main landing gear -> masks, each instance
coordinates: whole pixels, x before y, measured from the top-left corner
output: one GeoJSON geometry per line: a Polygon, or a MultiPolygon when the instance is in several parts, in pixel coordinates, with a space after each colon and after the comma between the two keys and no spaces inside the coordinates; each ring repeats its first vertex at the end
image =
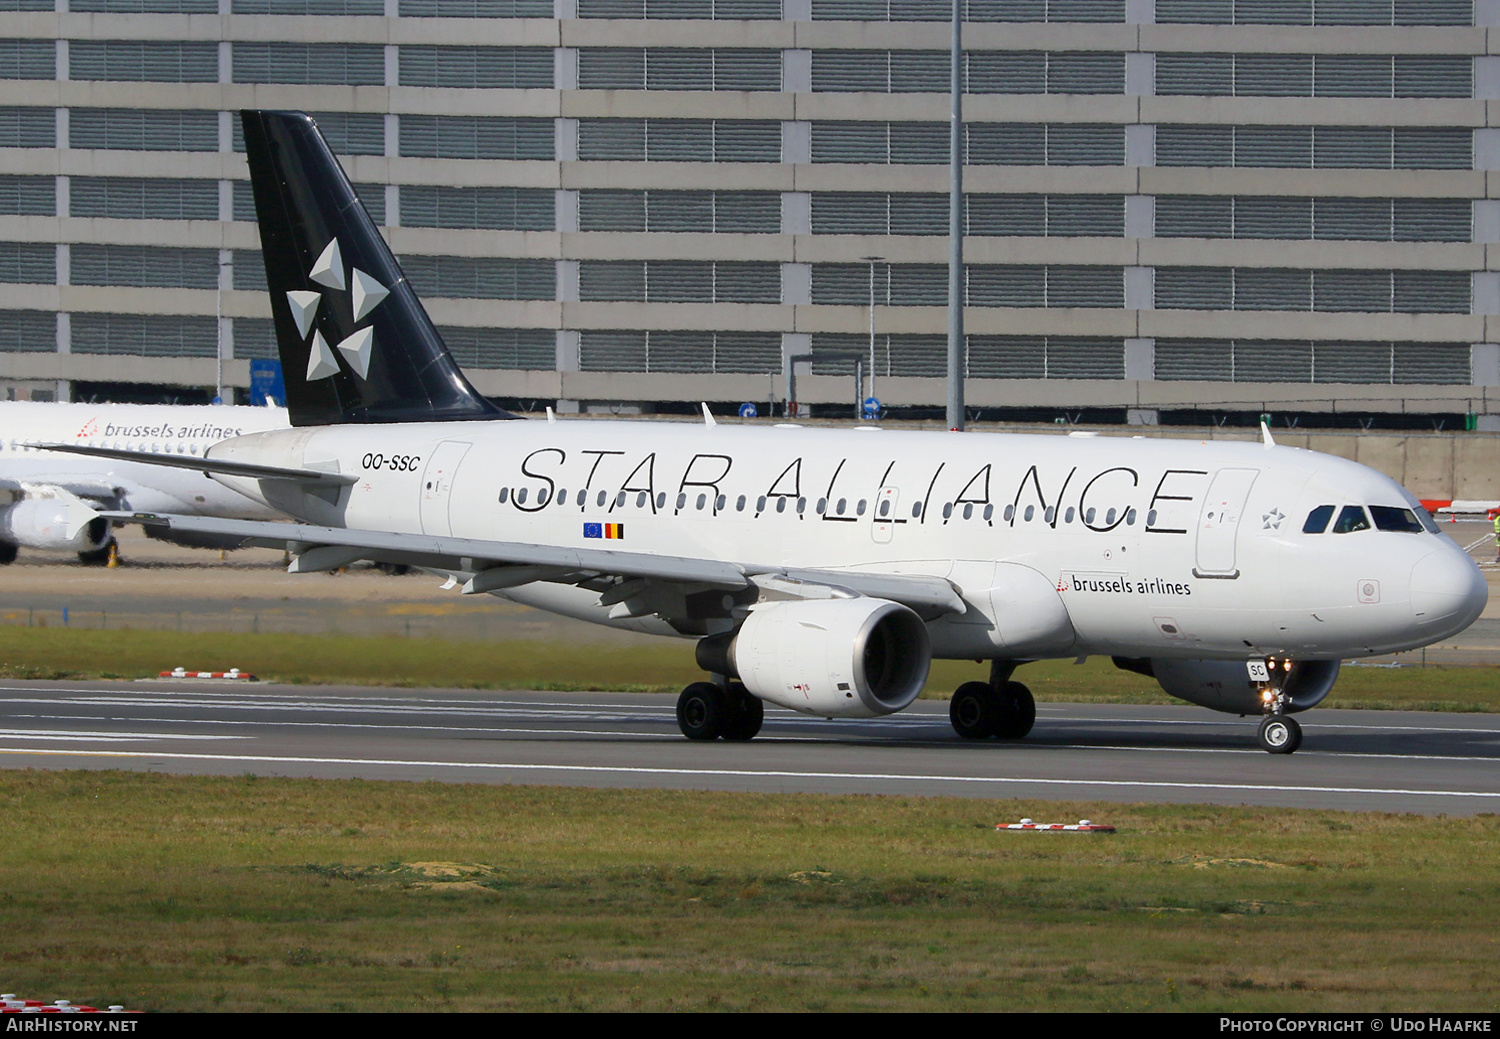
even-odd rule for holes
{"type": "Polygon", "coordinates": [[[682,734],[693,740],[711,741],[720,738],[733,741],[748,741],[757,735],[763,723],[763,702],[747,691],[741,683],[729,682],[725,687],[709,682],[696,682],[686,687],[679,697],[676,709],[676,717],[682,734]]]}
{"type": "Polygon", "coordinates": [[[992,665],[991,682],[968,682],[958,688],[950,703],[950,720],[958,735],[970,739],[985,739],[993,736],[1001,739],[1016,740],[1025,737],[1034,725],[1036,713],[1034,698],[1027,686],[1009,679],[1015,665],[996,661],[992,665]]]}

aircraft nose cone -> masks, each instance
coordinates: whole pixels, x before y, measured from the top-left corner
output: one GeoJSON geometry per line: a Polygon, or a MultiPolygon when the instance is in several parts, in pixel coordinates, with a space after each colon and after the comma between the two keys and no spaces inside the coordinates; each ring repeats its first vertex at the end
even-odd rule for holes
{"type": "Polygon", "coordinates": [[[1413,568],[1411,579],[1411,602],[1416,621],[1425,625],[1442,624],[1445,629],[1453,633],[1463,630],[1480,616],[1487,602],[1488,590],[1484,576],[1472,559],[1462,550],[1445,550],[1432,553],[1417,562],[1413,568]]]}

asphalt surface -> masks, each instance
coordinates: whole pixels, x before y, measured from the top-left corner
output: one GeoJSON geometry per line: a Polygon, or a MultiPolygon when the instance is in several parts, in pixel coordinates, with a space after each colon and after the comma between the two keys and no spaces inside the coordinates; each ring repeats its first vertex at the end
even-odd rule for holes
{"type": "Polygon", "coordinates": [[[649,695],[301,687],[197,681],[126,683],[0,682],[0,768],[110,768],[188,773],[649,788],[926,795],[1097,801],[1101,820],[1109,803],[1148,801],[1465,814],[1500,811],[1500,715],[1318,710],[1300,716],[1307,736],[1293,756],[1269,756],[1255,744],[1255,721],[1186,707],[1041,704],[1033,736],[1019,743],[962,741],[948,726],[945,702],[922,702],[888,719],[829,722],[768,708],[761,736],[748,743],[694,743],[677,733],[673,697],[649,695]]]}

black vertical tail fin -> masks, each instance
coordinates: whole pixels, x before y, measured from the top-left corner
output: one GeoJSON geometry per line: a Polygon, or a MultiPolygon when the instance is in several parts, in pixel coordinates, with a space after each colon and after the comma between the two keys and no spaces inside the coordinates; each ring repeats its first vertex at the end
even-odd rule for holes
{"type": "Polygon", "coordinates": [[[312,119],[303,112],[242,111],[241,115],[277,339],[292,425],[515,418],[483,398],[463,375],[312,119]]]}

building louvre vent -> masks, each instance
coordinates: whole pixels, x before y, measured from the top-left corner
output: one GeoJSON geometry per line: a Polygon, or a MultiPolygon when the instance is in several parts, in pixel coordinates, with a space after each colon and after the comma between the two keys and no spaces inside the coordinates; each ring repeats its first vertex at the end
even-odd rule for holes
{"type": "Polygon", "coordinates": [[[756,332],[584,330],[580,337],[580,367],[586,371],[610,371],[721,374],[736,373],[763,374],[779,372],[782,367],[780,334],[756,332]]]}
{"type": "Polygon", "coordinates": [[[1233,382],[1252,382],[1308,383],[1312,381],[1312,347],[1308,342],[1247,341],[1240,340],[1232,343],[1233,382]]]}
{"type": "Polygon", "coordinates": [[[1155,304],[1158,309],[1219,310],[1232,310],[1234,298],[1233,269],[1205,267],[1162,267],[1155,269],[1155,304]]]}
{"type": "Polygon", "coordinates": [[[1235,238],[1305,240],[1312,237],[1313,223],[1313,202],[1306,198],[1288,198],[1269,196],[1249,196],[1234,199],[1234,234],[1235,238]]]}
{"type": "MultiPolygon", "coordinates": [[[[254,15],[379,16],[384,14],[384,0],[232,0],[232,10],[234,14],[254,15]]],[[[214,8],[209,13],[217,13],[214,8]]]]}
{"type": "Polygon", "coordinates": [[[966,337],[967,353],[966,376],[973,378],[1018,379],[1046,379],[1047,336],[989,336],[975,335],[966,337]]]}
{"type": "MultiPolygon", "coordinates": [[[[384,50],[380,45],[362,44],[267,42],[235,41],[232,52],[233,82],[241,83],[380,85],[384,83],[384,50]]],[[[402,48],[403,62],[407,48],[402,48]]]]}
{"type": "MultiPolygon", "coordinates": [[[[968,92],[999,94],[1047,94],[1047,75],[1048,55],[1043,52],[970,52],[965,59],[965,87],[968,92]]],[[[949,57],[941,52],[933,52],[940,61],[946,63],[949,57]]]]}
{"type": "Polygon", "coordinates": [[[966,127],[967,163],[978,165],[1042,166],[1047,164],[1048,146],[1048,127],[1043,124],[1019,124],[993,123],[989,124],[970,124],[966,127]]]}
{"type": "Polygon", "coordinates": [[[71,248],[71,282],[76,285],[109,285],[160,288],[186,288],[215,289],[218,283],[218,250],[174,248],[155,246],[102,245],[78,243],[71,248]]]}
{"type": "MultiPolygon", "coordinates": [[[[218,0],[70,0],[68,7],[69,12],[88,13],[157,14],[218,14],[218,0]]],[[[7,10],[54,10],[53,3],[42,0],[22,0],[23,6],[3,8],[7,10]]]]}
{"type": "Polygon", "coordinates": [[[1392,199],[1336,198],[1321,198],[1314,201],[1313,237],[1323,240],[1355,240],[1386,241],[1391,239],[1392,219],[1392,199]]]}
{"type": "MultiPolygon", "coordinates": [[[[56,44],[50,39],[0,39],[0,79],[13,80],[51,80],[56,78],[56,44]]],[[[82,41],[74,41],[75,46],[82,41]]]]}
{"type": "Polygon", "coordinates": [[[1318,127],[1315,134],[1314,166],[1321,168],[1357,168],[1390,169],[1392,162],[1392,136],[1389,128],[1329,127],[1318,127]]]}
{"type": "Polygon", "coordinates": [[[890,88],[889,73],[889,52],[870,50],[815,50],[812,57],[812,88],[818,92],[888,92],[890,88]]]}
{"type": "Polygon", "coordinates": [[[485,187],[460,187],[425,185],[404,185],[400,193],[401,221],[404,226],[421,227],[546,231],[555,229],[555,192],[550,189],[485,187]]]}
{"type": "Polygon", "coordinates": [[[987,236],[1011,236],[1042,237],[1048,233],[1047,196],[1016,194],[1012,195],[968,195],[967,200],[967,228],[969,234],[987,236]]]}
{"type": "Polygon", "coordinates": [[[197,179],[110,177],[73,177],[70,184],[70,215],[77,217],[95,217],[117,219],[218,220],[218,181],[197,179]]]}
{"type": "Polygon", "coordinates": [[[1393,62],[1388,56],[1372,55],[1318,55],[1316,59],[1316,73],[1315,94],[1321,97],[1354,97],[1385,98],[1393,96],[1393,62]]]}
{"type": "MultiPolygon", "coordinates": [[[[234,289],[244,291],[268,291],[263,255],[260,250],[234,250],[232,254],[232,282],[234,289]]],[[[238,357],[238,341],[235,348],[238,357]]]]}
{"type": "Polygon", "coordinates": [[[1355,343],[1326,342],[1314,344],[1314,383],[1342,383],[1387,384],[1391,382],[1392,351],[1390,343],[1355,343]]]}
{"type": "Polygon", "coordinates": [[[781,162],[781,135],[780,126],[776,121],[760,120],[716,120],[714,124],[714,162],[781,162]]]}
{"type": "Polygon", "coordinates": [[[1389,312],[1391,308],[1391,272],[1384,270],[1335,270],[1315,272],[1315,309],[1327,312],[1389,312]]]}
{"type": "MultiPolygon", "coordinates": [[[[113,40],[72,40],[69,47],[69,74],[71,79],[80,80],[214,83],[218,78],[218,46],[213,42],[113,40]]],[[[44,44],[49,52],[56,52],[51,40],[31,42],[44,44]]],[[[44,64],[50,69],[56,62],[49,57],[44,64]]],[[[50,70],[46,76],[27,78],[54,78],[50,70]]]]}
{"type": "MultiPolygon", "coordinates": [[[[1125,0],[965,0],[964,19],[971,22],[1065,23],[1076,22],[1122,23],[1125,18],[1125,0]]],[[[812,0],[813,20],[849,21],[946,22],[951,19],[952,5],[945,0],[812,0]]]]}
{"type": "Polygon", "coordinates": [[[1425,241],[1448,242],[1468,242],[1472,240],[1472,206],[1470,200],[1449,198],[1421,199],[1398,198],[1393,200],[1393,240],[1408,242],[1425,241]]]}
{"type": "Polygon", "coordinates": [[[972,265],[967,268],[966,301],[971,306],[1040,308],[1047,306],[1047,268],[1040,265],[972,265]]]}
{"type": "Polygon", "coordinates": [[[1473,93],[1473,62],[1468,56],[1397,55],[1394,60],[1394,96],[1401,98],[1470,98],[1473,93]]]}
{"type": "Polygon", "coordinates": [[[780,231],[780,194],[776,192],[739,192],[585,189],[580,194],[580,229],[586,231],[630,231],[712,233],[775,233],[780,231]]]}
{"type": "Polygon", "coordinates": [[[828,121],[812,122],[811,135],[811,154],[814,163],[886,163],[890,161],[887,124],[878,122],[828,121]]]}
{"type": "Polygon", "coordinates": [[[418,295],[431,298],[466,298],[524,300],[554,300],[556,296],[556,264],[549,260],[429,255],[408,255],[400,258],[400,264],[418,295]]]}
{"type": "Polygon", "coordinates": [[[18,284],[55,284],[57,280],[56,247],[49,243],[17,242],[0,242],[0,282],[18,284]]]}
{"type": "Polygon", "coordinates": [[[1395,127],[1393,133],[1393,167],[1399,169],[1472,169],[1472,132],[1466,128],[1428,127],[1395,127]]]}
{"type": "Polygon", "coordinates": [[[643,161],[646,157],[645,134],[645,119],[582,119],[579,124],[579,156],[581,160],[596,161],[643,161]]]}
{"type": "Polygon", "coordinates": [[[621,190],[593,189],[581,191],[579,197],[579,226],[581,231],[600,232],[642,232],[646,230],[646,219],[645,190],[621,190]]]}
{"type": "Polygon", "coordinates": [[[1238,24],[1414,26],[1441,25],[1473,25],[1473,0],[1390,0],[1234,0],[1155,0],[1155,20],[1162,24],[1238,24]]]}
{"type": "Polygon", "coordinates": [[[586,330],[580,333],[580,369],[587,371],[610,371],[643,372],[648,371],[647,332],[630,330],[620,331],[586,330]]]}
{"type": "Polygon", "coordinates": [[[553,18],[554,8],[551,0],[399,0],[399,14],[403,17],[487,18],[503,19],[516,18],[553,18]]]}
{"type": "Polygon", "coordinates": [[[35,310],[0,310],[0,350],[7,352],[55,352],[57,345],[56,329],[57,319],[55,312],[35,310]]]}
{"type": "Polygon", "coordinates": [[[1156,128],[1156,163],[1164,167],[1234,167],[1234,128],[1228,126],[1176,125],[1163,124],[1156,128]]]}
{"type": "Polygon", "coordinates": [[[1235,310],[1294,311],[1306,311],[1312,309],[1312,272],[1306,270],[1263,268],[1238,268],[1233,271],[1235,310]]]}
{"type": "MultiPolygon", "coordinates": [[[[1155,347],[1155,378],[1161,381],[1233,381],[1232,342],[1225,340],[1197,339],[1168,339],[1158,338],[1155,347]]],[[[1161,284],[1158,273],[1158,296],[1161,284]]]]}
{"type": "Polygon", "coordinates": [[[112,149],[140,151],[218,151],[218,120],[216,112],[199,110],[160,110],[85,108],[73,108],[69,119],[69,147],[75,148],[112,149]]]}
{"type": "Polygon", "coordinates": [[[233,356],[237,359],[279,359],[279,352],[272,320],[263,318],[235,318],[232,322],[233,356]]]}
{"type": "MultiPolygon", "coordinates": [[[[25,12],[29,11],[50,12],[55,11],[55,3],[51,0],[0,0],[0,12],[25,12]]],[[[74,7],[70,10],[81,10],[81,8],[74,7]]]]}
{"type": "Polygon", "coordinates": [[[1306,168],[1312,164],[1312,129],[1308,127],[1284,126],[1241,126],[1234,129],[1236,166],[1297,168],[1306,168]]]}
{"type": "MultiPolygon", "coordinates": [[[[312,117],[332,150],[338,155],[384,155],[384,117],[376,113],[312,112],[312,117]]],[[[232,149],[238,153],[244,153],[243,127],[238,118],[231,121],[232,149]]]]}
{"type": "Polygon", "coordinates": [[[1155,236],[1163,238],[1183,238],[1228,239],[1234,236],[1234,210],[1233,199],[1226,197],[1198,196],[1163,196],[1156,197],[1155,210],[1155,236]]]}
{"type": "Polygon", "coordinates": [[[399,151],[402,156],[442,158],[519,160],[552,160],[555,155],[555,125],[552,119],[536,118],[407,115],[400,116],[399,151]]]}
{"type": "Polygon", "coordinates": [[[1468,344],[1394,343],[1393,348],[1392,381],[1396,383],[1461,385],[1468,384],[1471,379],[1471,352],[1468,344]]]}
{"type": "Polygon", "coordinates": [[[1160,53],[1156,60],[1156,92],[1160,95],[1227,95],[1233,92],[1234,74],[1232,56],[1224,54],[1186,54],[1160,53]]]}
{"type": "Polygon", "coordinates": [[[1441,271],[1397,270],[1392,272],[1393,288],[1393,311],[1400,313],[1442,313],[1465,314],[1470,313],[1472,290],[1470,274],[1466,271],[1441,271]]]}
{"type": "Polygon", "coordinates": [[[871,160],[899,164],[936,164],[948,162],[949,150],[949,131],[946,124],[925,122],[898,123],[876,124],[885,127],[889,143],[888,159],[871,160]]]}
{"type": "Polygon", "coordinates": [[[1314,58],[1310,55],[1250,54],[1234,56],[1235,79],[1234,92],[1236,96],[1269,96],[1302,97],[1312,96],[1314,91],[1313,72],[1314,58]]]}
{"type": "Polygon", "coordinates": [[[1049,337],[1046,346],[1046,377],[1050,379],[1087,379],[1118,380],[1124,378],[1124,345],[1120,339],[1096,337],[1049,337]]]}
{"type": "Polygon", "coordinates": [[[1122,237],[1124,233],[1124,197],[1120,195],[1048,195],[1047,200],[1047,233],[1049,237],[1091,236],[1102,237],[1122,237]]]}
{"type": "Polygon", "coordinates": [[[1047,126],[1047,165],[1060,166],[1082,165],[1089,166],[1118,166],[1124,164],[1125,139],[1123,125],[1051,124],[1047,126]]]}
{"type": "Polygon", "coordinates": [[[1068,266],[1056,265],[1047,267],[1047,307],[1092,307],[1115,308],[1123,307],[1123,270],[1118,267],[1102,266],[1068,266]]]}
{"type": "MultiPolygon", "coordinates": [[[[405,45],[399,49],[399,81],[402,86],[484,89],[550,89],[555,85],[552,49],[540,47],[516,47],[424,45],[405,45]]],[[[383,75],[383,64],[379,65],[381,75],[370,81],[379,84],[383,75]]],[[[373,47],[376,57],[380,60],[381,47],[373,47]]],[[[236,63],[240,45],[236,43],[236,63]]],[[[277,82],[296,82],[290,79],[277,82]]]]}
{"type": "Polygon", "coordinates": [[[17,107],[0,107],[0,147],[35,148],[51,148],[56,146],[56,125],[55,110],[51,108],[17,107]]]}
{"type": "Polygon", "coordinates": [[[25,215],[54,216],[56,208],[55,201],[55,178],[48,176],[32,176],[0,175],[0,215],[25,215]]]}
{"type": "Polygon", "coordinates": [[[480,328],[464,326],[439,326],[438,332],[461,367],[468,369],[496,369],[552,371],[556,369],[556,333],[549,329],[523,328],[480,328]]]}
{"type": "Polygon", "coordinates": [[[89,354],[183,357],[214,357],[219,349],[216,322],[212,316],[172,316],[76,312],[71,315],[71,348],[74,353],[89,354]]]}
{"type": "Polygon", "coordinates": [[[728,48],[579,48],[579,84],[581,89],[777,91],[781,89],[781,54],[773,49],[728,48]]]}

